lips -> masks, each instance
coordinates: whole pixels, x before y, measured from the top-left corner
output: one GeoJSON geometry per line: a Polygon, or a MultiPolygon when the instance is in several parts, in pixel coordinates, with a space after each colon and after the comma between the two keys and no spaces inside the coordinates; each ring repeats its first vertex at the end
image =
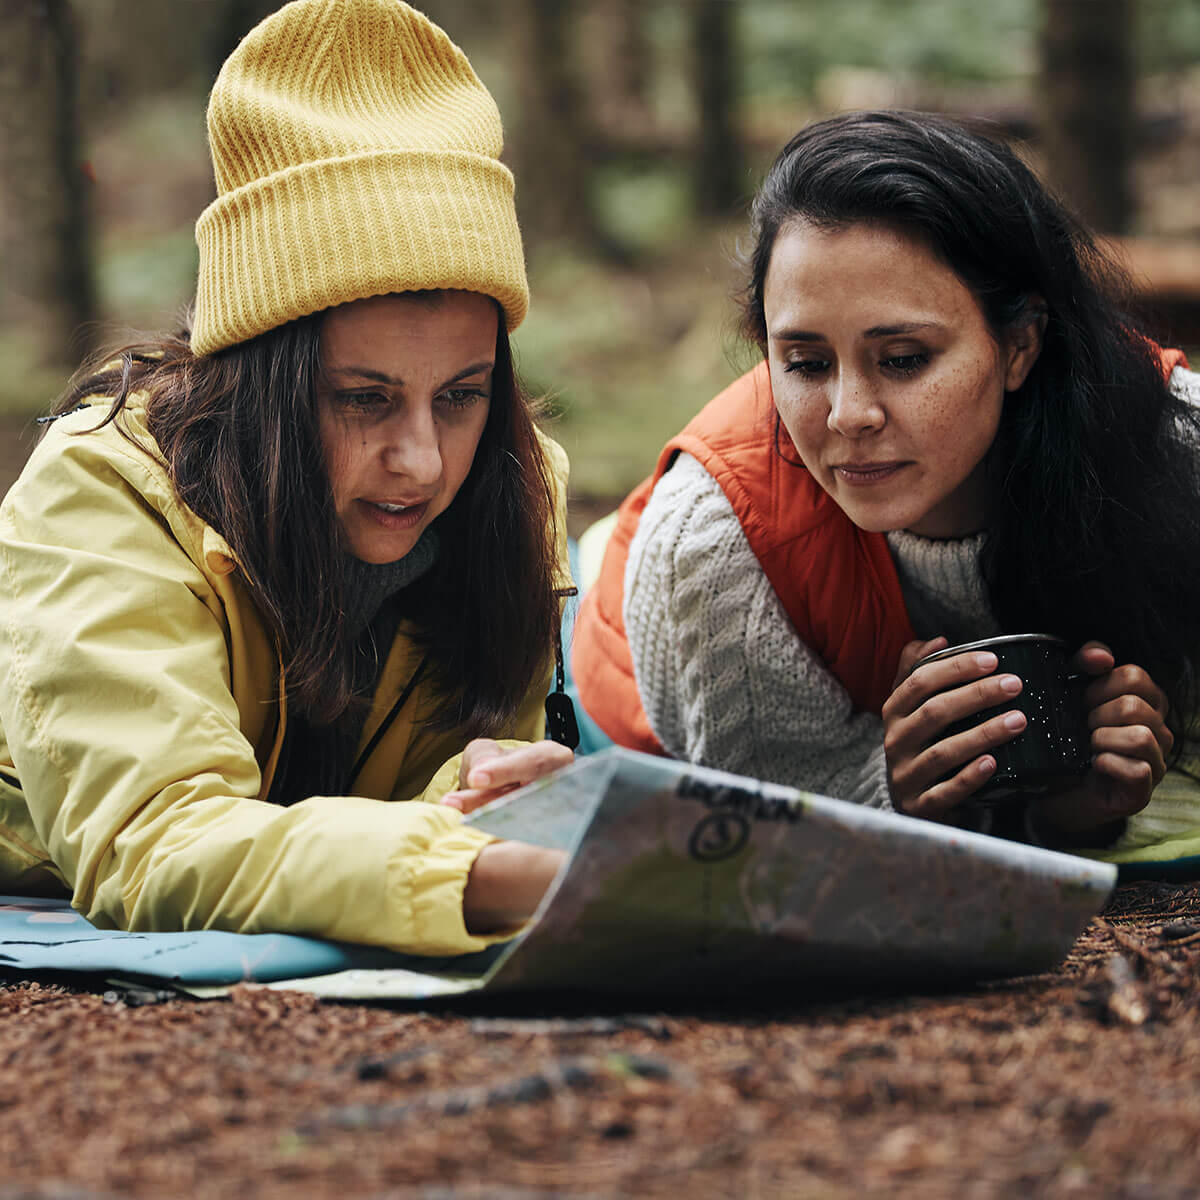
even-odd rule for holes
{"type": "Polygon", "coordinates": [[[902,461],[892,461],[890,462],[853,462],[834,464],[832,468],[837,477],[850,484],[868,484],[878,482],[892,477],[909,464],[902,461]]]}
{"type": "Polygon", "coordinates": [[[427,511],[430,500],[415,500],[411,502],[360,499],[358,503],[368,516],[377,524],[393,530],[409,528],[420,523],[427,511]]]}

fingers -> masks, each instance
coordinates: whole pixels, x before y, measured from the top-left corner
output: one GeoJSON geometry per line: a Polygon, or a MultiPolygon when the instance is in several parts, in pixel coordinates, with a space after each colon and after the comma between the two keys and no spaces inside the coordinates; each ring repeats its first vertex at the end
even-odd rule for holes
{"type": "Polygon", "coordinates": [[[1168,708],[1167,697],[1144,669],[1134,664],[1125,664],[1109,670],[1089,684],[1084,691],[1085,702],[1090,710],[1125,696],[1140,698],[1160,717],[1165,718],[1168,708]]]}
{"type": "Polygon", "coordinates": [[[504,749],[494,740],[486,738],[478,738],[469,742],[465,748],[461,757],[459,780],[460,789],[467,787],[469,776],[472,770],[483,762],[500,755],[504,753],[504,749]]]}
{"type": "Polygon", "coordinates": [[[898,684],[885,703],[883,713],[885,720],[912,714],[931,697],[982,678],[995,670],[998,664],[995,654],[986,651],[960,653],[917,668],[898,684]]]}
{"type": "Polygon", "coordinates": [[[907,813],[932,819],[941,819],[982,786],[996,770],[996,759],[989,751],[1017,737],[1026,727],[1027,719],[1019,710],[1013,710],[998,715],[962,732],[935,741],[919,752],[911,756],[888,752],[889,761],[893,763],[891,784],[894,801],[907,813]]]}
{"type": "Polygon", "coordinates": [[[1067,792],[1045,797],[1039,801],[1040,814],[1044,822],[1065,833],[1080,833],[1102,827],[1114,821],[1134,815],[1146,806],[1152,794],[1155,782],[1151,765],[1144,760],[1106,751],[1098,754],[1083,785],[1067,792]]]}
{"type": "Polygon", "coordinates": [[[959,654],[916,668],[899,684],[884,706],[885,747],[892,801],[903,812],[940,820],[982,786],[997,768],[990,751],[1017,736],[1028,722],[1019,710],[1003,711],[967,729],[945,736],[945,731],[988,709],[1003,708],[1021,692],[1022,682],[1015,674],[993,675],[999,661],[989,650],[959,654]]]}
{"type": "Polygon", "coordinates": [[[1097,755],[1108,753],[1148,764],[1153,785],[1161,780],[1166,770],[1165,761],[1173,746],[1174,737],[1166,722],[1168,703],[1165,695],[1144,669],[1133,664],[1125,664],[1111,670],[1088,685],[1084,693],[1093,752],[1097,755]]]}
{"type": "Polygon", "coordinates": [[[1048,821],[1069,832],[1085,831],[1137,813],[1148,804],[1154,788],[1166,773],[1166,761],[1175,740],[1166,723],[1167,698],[1145,670],[1133,664],[1113,665],[1112,655],[1100,643],[1088,643],[1073,660],[1078,669],[1087,669],[1086,656],[1092,655],[1092,665],[1103,669],[1089,671],[1097,677],[1084,689],[1093,765],[1081,787],[1042,802],[1048,821]],[[1106,669],[1100,650],[1108,655],[1106,669]]]}
{"type": "Polygon", "coordinates": [[[1156,781],[1151,763],[1145,759],[1138,758],[1118,751],[1099,753],[1093,761],[1093,769],[1117,784],[1125,794],[1121,799],[1126,802],[1120,805],[1122,811],[1113,815],[1128,815],[1141,809],[1149,799],[1149,794],[1156,781]]]}
{"type": "Polygon", "coordinates": [[[906,644],[902,651],[895,679],[893,685],[893,689],[899,686],[908,676],[912,671],[916,663],[922,658],[946,648],[949,644],[948,640],[942,635],[927,641],[915,640],[906,644]]]}
{"type": "MultiPolygon", "coordinates": [[[[1123,726],[1107,726],[1093,730],[1091,741],[1094,768],[1098,765],[1099,758],[1105,755],[1120,757],[1139,766],[1143,765],[1147,767],[1151,784],[1157,784],[1166,773],[1166,751],[1153,730],[1145,724],[1123,726]]],[[[1171,737],[1169,731],[1165,731],[1167,739],[1171,737]]]]}
{"type": "MultiPolygon", "coordinates": [[[[917,748],[935,740],[949,727],[987,709],[1011,703],[1022,690],[1021,680],[1017,676],[1007,674],[999,676],[990,676],[950,690],[937,692],[926,700],[900,724],[895,727],[892,747],[898,751],[916,752],[917,748]]],[[[1025,720],[1022,715],[1020,728],[1024,728],[1025,720]]]]}
{"type": "Polygon", "coordinates": [[[574,761],[574,754],[569,748],[548,740],[543,741],[508,750],[498,747],[495,754],[472,765],[465,780],[469,788],[496,788],[520,785],[541,777],[574,761]]]}
{"type": "Polygon", "coordinates": [[[944,821],[968,798],[988,780],[996,769],[996,759],[990,755],[985,755],[970,762],[953,776],[918,792],[898,805],[906,814],[934,821],[944,821]]]}
{"type": "Polygon", "coordinates": [[[1071,659],[1072,668],[1089,675],[1102,675],[1112,670],[1115,665],[1115,658],[1110,648],[1101,642],[1093,640],[1083,644],[1071,659]]]}
{"type": "Polygon", "coordinates": [[[464,750],[460,772],[460,787],[443,797],[442,803],[467,814],[521,786],[573,762],[575,756],[569,748],[550,741],[543,741],[508,749],[489,739],[476,739],[464,750]]]}
{"type": "Polygon", "coordinates": [[[456,809],[466,815],[488,804],[515,789],[516,785],[508,787],[493,789],[459,789],[444,796],[441,803],[448,807],[456,809]]]}

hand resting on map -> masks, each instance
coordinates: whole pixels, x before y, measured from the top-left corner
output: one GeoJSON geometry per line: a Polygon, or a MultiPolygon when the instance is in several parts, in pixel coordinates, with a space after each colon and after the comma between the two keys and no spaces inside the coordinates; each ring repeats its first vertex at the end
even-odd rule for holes
{"type": "MultiPolygon", "coordinates": [[[[467,930],[473,934],[487,934],[516,928],[531,917],[566,857],[564,852],[517,841],[499,841],[485,847],[476,858],[463,893],[463,914],[467,930]]],[[[458,790],[448,793],[441,802],[466,814],[513,790],[571,763],[575,757],[569,748],[548,740],[505,748],[492,739],[481,738],[470,741],[462,754],[458,790]]]]}
{"type": "Polygon", "coordinates": [[[492,739],[480,738],[469,742],[462,755],[458,790],[446,794],[442,802],[466,814],[515,789],[574,762],[573,752],[563,745],[547,740],[506,748],[492,739]]]}
{"type": "Polygon", "coordinates": [[[483,848],[472,867],[463,895],[464,924],[470,934],[480,935],[516,929],[531,917],[567,857],[564,851],[516,841],[497,841],[483,848]]]}

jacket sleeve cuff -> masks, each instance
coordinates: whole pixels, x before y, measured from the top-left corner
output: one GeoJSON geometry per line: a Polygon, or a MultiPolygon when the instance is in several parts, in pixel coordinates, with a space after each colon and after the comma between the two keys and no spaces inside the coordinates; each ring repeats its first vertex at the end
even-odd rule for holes
{"type": "Polygon", "coordinates": [[[485,935],[473,935],[467,931],[463,915],[463,896],[468,878],[476,858],[483,848],[498,839],[468,826],[460,825],[438,837],[425,853],[405,862],[413,940],[425,955],[454,955],[478,952],[493,944],[511,939],[521,927],[485,935]]]}

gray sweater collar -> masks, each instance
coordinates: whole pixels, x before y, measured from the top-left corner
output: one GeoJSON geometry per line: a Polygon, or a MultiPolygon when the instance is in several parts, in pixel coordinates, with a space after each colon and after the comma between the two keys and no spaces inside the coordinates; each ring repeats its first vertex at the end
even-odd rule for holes
{"type": "Polygon", "coordinates": [[[395,562],[380,564],[369,564],[350,555],[346,555],[343,594],[344,616],[351,635],[356,638],[371,622],[387,598],[411,584],[428,572],[437,559],[439,545],[437,533],[429,528],[422,536],[410,552],[395,562]]]}

